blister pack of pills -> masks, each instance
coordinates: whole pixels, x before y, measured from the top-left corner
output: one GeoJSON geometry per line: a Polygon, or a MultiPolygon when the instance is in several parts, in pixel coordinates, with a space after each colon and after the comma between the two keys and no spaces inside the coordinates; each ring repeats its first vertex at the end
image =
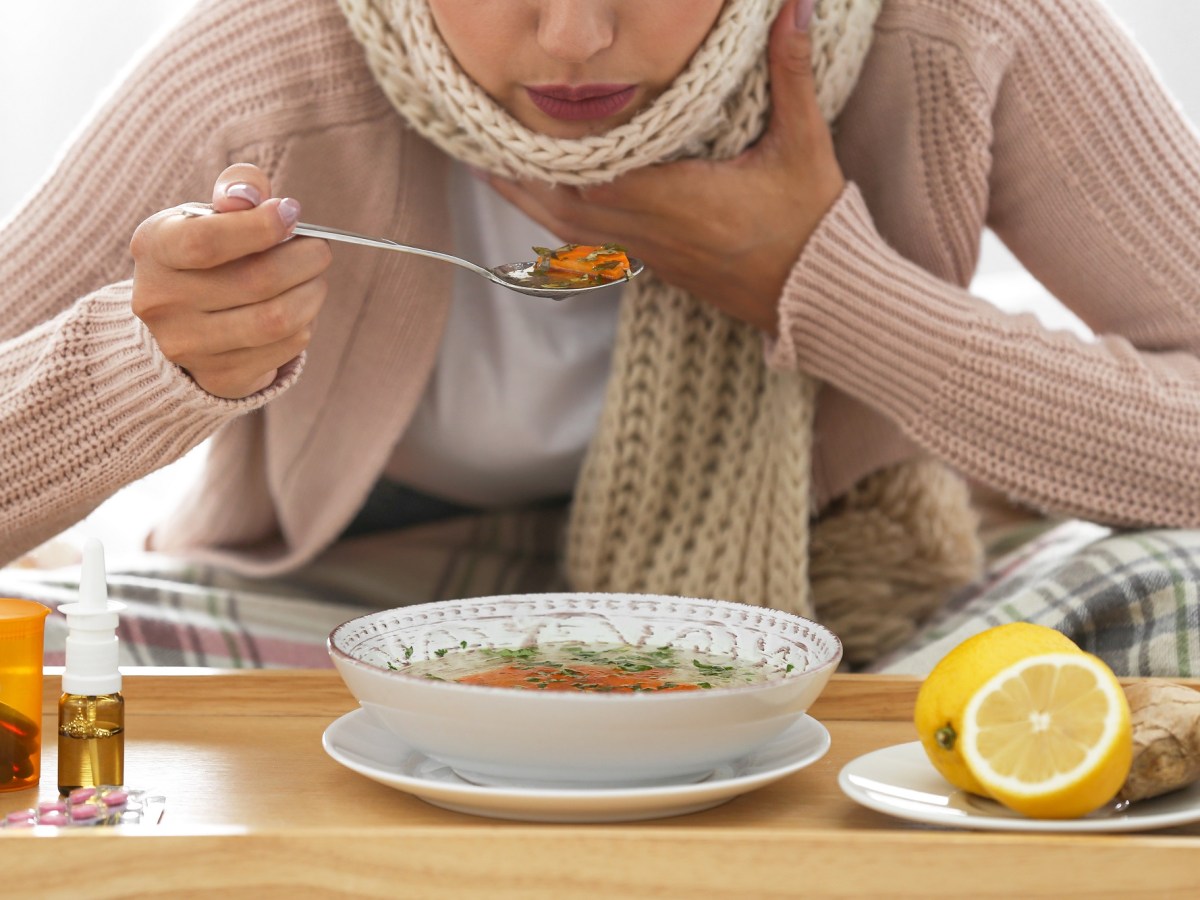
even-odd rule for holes
{"type": "Polygon", "coordinates": [[[134,790],[120,786],[106,785],[95,787],[79,788],[60,800],[40,802],[37,807],[10,813],[0,821],[0,827],[13,828],[40,826],[75,827],[90,827],[112,825],[158,824],[165,809],[165,797],[146,790],[134,790]]]}

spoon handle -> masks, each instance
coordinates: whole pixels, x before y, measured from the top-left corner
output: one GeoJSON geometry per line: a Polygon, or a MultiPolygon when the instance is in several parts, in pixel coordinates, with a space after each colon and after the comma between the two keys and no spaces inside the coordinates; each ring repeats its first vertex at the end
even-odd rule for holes
{"type": "MultiPolygon", "coordinates": [[[[460,257],[411,245],[408,245],[382,238],[374,238],[348,231],[310,223],[298,222],[293,228],[293,235],[315,237],[353,244],[414,254],[432,258],[458,265],[490,280],[497,281],[495,275],[487,269],[460,257]]],[[[210,216],[218,213],[213,208],[199,206],[186,206],[178,208],[181,213],[191,216],[210,216]]]]}
{"type": "Polygon", "coordinates": [[[493,274],[488,270],[460,257],[428,249],[380,238],[374,238],[348,231],[324,226],[298,222],[293,229],[294,234],[304,236],[316,237],[348,243],[415,254],[455,264],[468,269],[486,278],[495,280],[493,274]]]}

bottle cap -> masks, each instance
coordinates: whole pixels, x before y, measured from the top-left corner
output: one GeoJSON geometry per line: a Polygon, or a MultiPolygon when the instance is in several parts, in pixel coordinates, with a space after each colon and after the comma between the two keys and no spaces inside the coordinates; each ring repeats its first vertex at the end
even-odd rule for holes
{"type": "Polygon", "coordinates": [[[58,610],[66,616],[68,631],[62,689],[64,693],[87,696],[97,696],[119,692],[121,688],[121,677],[118,667],[119,651],[117,634],[118,614],[126,605],[108,599],[103,548],[99,541],[90,538],[84,547],[78,602],[60,606],[58,610]]]}

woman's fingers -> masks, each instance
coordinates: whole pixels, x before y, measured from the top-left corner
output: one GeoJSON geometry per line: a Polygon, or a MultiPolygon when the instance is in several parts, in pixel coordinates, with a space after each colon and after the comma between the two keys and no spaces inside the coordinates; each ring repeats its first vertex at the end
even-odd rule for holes
{"type": "MultiPolygon", "coordinates": [[[[203,317],[202,326],[211,337],[212,344],[208,352],[213,355],[276,347],[294,338],[304,337],[311,328],[325,299],[328,285],[322,277],[307,280],[278,295],[254,304],[212,313],[203,317]]],[[[286,356],[279,364],[291,358],[286,356]]]]}
{"type": "Polygon", "coordinates": [[[226,168],[217,179],[214,185],[212,197],[213,207],[221,212],[225,212],[248,209],[259,206],[264,199],[272,196],[270,180],[259,168],[251,164],[239,163],[226,168]]]}
{"type": "Polygon", "coordinates": [[[811,37],[807,28],[812,11],[812,0],[792,0],[781,11],[772,28],[768,50],[771,104],[770,119],[762,140],[743,155],[739,162],[753,168],[776,169],[785,174],[791,188],[802,247],[844,188],[845,180],[835,151],[833,138],[818,101],[811,37]]]}
{"type": "Polygon", "coordinates": [[[696,188],[698,170],[706,164],[695,161],[686,161],[629,172],[610,184],[579,188],[564,186],[551,186],[538,182],[518,182],[492,176],[489,181],[493,188],[515,206],[565,242],[584,244],[616,242],[635,247],[642,236],[659,233],[687,211],[681,211],[680,190],[696,188]]]}
{"type": "Polygon", "coordinates": [[[169,327],[164,327],[159,342],[164,354],[185,368],[203,367],[208,358],[232,352],[270,346],[305,331],[311,327],[323,303],[327,288],[323,276],[305,281],[269,298],[232,308],[205,312],[190,310],[184,312],[176,308],[169,327]]]}
{"type": "Polygon", "coordinates": [[[296,238],[258,253],[236,259],[209,269],[171,270],[163,277],[154,297],[154,305],[185,305],[199,312],[212,312],[254,304],[278,295],[323,273],[333,257],[327,241],[309,238],[296,238]]]}
{"type": "Polygon", "coordinates": [[[182,305],[164,306],[145,321],[167,358],[187,371],[202,389],[217,396],[234,399],[248,396],[270,384],[278,368],[307,349],[315,321],[326,296],[326,281],[317,276],[263,301],[212,311],[201,311],[182,305]]]}
{"type": "MultiPolygon", "coordinates": [[[[208,268],[177,269],[139,258],[135,271],[133,306],[134,313],[151,325],[183,315],[207,313],[253,305],[283,294],[293,288],[319,276],[326,270],[333,258],[328,243],[319,239],[300,238],[208,268]]],[[[186,256],[186,251],[174,251],[186,256]]]]}
{"type": "Polygon", "coordinates": [[[152,261],[163,268],[181,271],[211,269],[240,258],[272,248],[286,239],[299,216],[299,203],[290,199],[272,198],[255,208],[210,216],[188,216],[180,212],[159,214],[143,223],[135,232],[131,249],[138,262],[152,261]]]}
{"type": "Polygon", "coordinates": [[[827,142],[829,133],[817,99],[812,42],[807,26],[812,10],[812,0],[793,0],[779,14],[771,29],[768,48],[771,102],[770,122],[765,135],[769,141],[790,151],[791,159],[795,164],[811,155],[813,141],[827,142]]]}
{"type": "Polygon", "coordinates": [[[130,247],[135,260],[132,311],[143,320],[166,357],[187,371],[201,388],[219,397],[242,398],[271,385],[280,367],[301,353],[307,346],[327,289],[323,275],[332,258],[327,242],[309,238],[289,240],[301,209],[295,200],[269,197],[270,183],[264,173],[250,165],[234,165],[225,170],[213,185],[213,205],[219,215],[192,217],[170,209],[145,220],[135,233],[130,247]]]}

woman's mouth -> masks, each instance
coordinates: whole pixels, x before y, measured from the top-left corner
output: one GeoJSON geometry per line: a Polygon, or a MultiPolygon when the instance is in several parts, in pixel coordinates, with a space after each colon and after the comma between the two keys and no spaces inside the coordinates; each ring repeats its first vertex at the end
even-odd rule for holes
{"type": "Polygon", "coordinates": [[[576,121],[603,119],[616,114],[631,102],[636,92],[636,85],[622,84],[589,84],[576,86],[564,85],[546,85],[526,86],[527,93],[531,101],[541,112],[554,119],[576,121]]]}

